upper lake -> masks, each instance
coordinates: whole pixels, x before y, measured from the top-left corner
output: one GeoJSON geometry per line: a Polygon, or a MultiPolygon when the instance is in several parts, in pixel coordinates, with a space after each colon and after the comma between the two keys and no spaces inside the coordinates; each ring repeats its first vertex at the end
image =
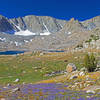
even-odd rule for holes
{"type": "Polygon", "coordinates": [[[0,55],[14,55],[24,53],[26,51],[2,51],[1,50],[0,55]]]}

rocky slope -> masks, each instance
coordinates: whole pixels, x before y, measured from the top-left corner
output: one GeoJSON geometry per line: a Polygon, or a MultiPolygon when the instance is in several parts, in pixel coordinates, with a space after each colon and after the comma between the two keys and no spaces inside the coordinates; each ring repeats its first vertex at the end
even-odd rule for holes
{"type": "Polygon", "coordinates": [[[32,50],[43,49],[41,50],[50,49],[59,49],[70,48],[74,47],[79,44],[79,43],[84,41],[88,39],[92,33],[93,32],[91,32],[84,27],[79,21],[72,19],[71,20],[67,22],[63,28],[58,32],[55,32],[55,34],[52,34],[48,36],[41,36],[37,38],[36,36],[32,41],[33,42],[28,43],[27,46],[32,50]]]}
{"type": "Polygon", "coordinates": [[[73,18],[70,20],[69,21],[61,20],[46,16],[37,16],[31,15],[17,18],[9,19],[5,17],[0,15],[0,50],[14,50],[18,49],[23,50],[23,49],[28,50],[32,50],[30,51],[37,50],[42,50],[55,49],[59,49],[72,48],[76,46],[84,41],[88,40],[91,34],[96,34],[100,35],[100,16],[95,17],[89,20],[83,21],[81,22],[73,18]]]}
{"type": "Polygon", "coordinates": [[[0,32],[10,33],[14,33],[13,34],[17,32],[23,31],[23,34],[21,35],[24,35],[24,31],[27,30],[29,31],[27,32],[35,33],[35,35],[40,35],[40,33],[44,33],[46,32],[53,33],[59,31],[65,24],[66,23],[68,22],[64,20],[59,20],[51,17],[45,16],[36,16],[30,15],[28,16],[22,17],[11,19],[7,19],[6,17],[2,16],[0,16],[0,32]]]}

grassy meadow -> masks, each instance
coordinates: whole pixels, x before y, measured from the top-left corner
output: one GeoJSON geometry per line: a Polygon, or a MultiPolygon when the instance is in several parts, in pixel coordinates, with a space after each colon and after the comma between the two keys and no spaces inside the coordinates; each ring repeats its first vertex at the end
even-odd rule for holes
{"type": "Polygon", "coordinates": [[[61,71],[65,71],[66,69],[66,67],[68,63],[72,63],[76,64],[77,68],[79,69],[83,67],[83,62],[84,54],[86,53],[82,52],[77,52],[73,53],[69,52],[71,53],[61,52],[63,53],[46,53],[41,56],[40,55],[39,53],[27,53],[14,56],[15,55],[8,55],[10,56],[3,55],[5,56],[1,55],[0,58],[0,84],[15,83],[14,81],[18,78],[19,79],[20,79],[19,83],[24,83],[22,82],[29,83],[34,83],[39,81],[48,79],[59,75],[48,76],[44,76],[47,74],[52,72],[61,71]]]}

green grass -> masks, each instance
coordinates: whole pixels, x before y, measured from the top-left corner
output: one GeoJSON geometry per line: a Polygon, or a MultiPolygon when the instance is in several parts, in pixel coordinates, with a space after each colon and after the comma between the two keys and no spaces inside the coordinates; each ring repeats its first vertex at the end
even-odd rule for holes
{"type": "Polygon", "coordinates": [[[51,55],[49,54],[48,54],[41,56],[29,54],[22,55],[16,56],[0,56],[0,82],[1,84],[14,83],[14,80],[17,78],[21,79],[20,80],[19,84],[20,83],[25,82],[27,83],[31,83],[38,82],[38,81],[50,78],[52,77],[45,77],[44,75],[52,72],[65,70],[68,63],[75,63],[79,70],[82,66],[82,58],[84,54],[83,53],[67,54],[66,53],[62,55],[63,54],[58,55],[55,53],[51,55]],[[68,62],[64,62],[64,60],[68,60],[68,62]],[[77,59],[74,58],[77,57],[77,59]]]}

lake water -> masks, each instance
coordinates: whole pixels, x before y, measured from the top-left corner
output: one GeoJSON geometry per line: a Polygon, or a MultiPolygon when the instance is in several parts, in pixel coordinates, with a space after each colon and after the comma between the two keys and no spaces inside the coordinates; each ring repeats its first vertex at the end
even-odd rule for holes
{"type": "Polygon", "coordinates": [[[26,51],[2,51],[1,50],[0,55],[14,55],[24,53],[26,51]]]}

